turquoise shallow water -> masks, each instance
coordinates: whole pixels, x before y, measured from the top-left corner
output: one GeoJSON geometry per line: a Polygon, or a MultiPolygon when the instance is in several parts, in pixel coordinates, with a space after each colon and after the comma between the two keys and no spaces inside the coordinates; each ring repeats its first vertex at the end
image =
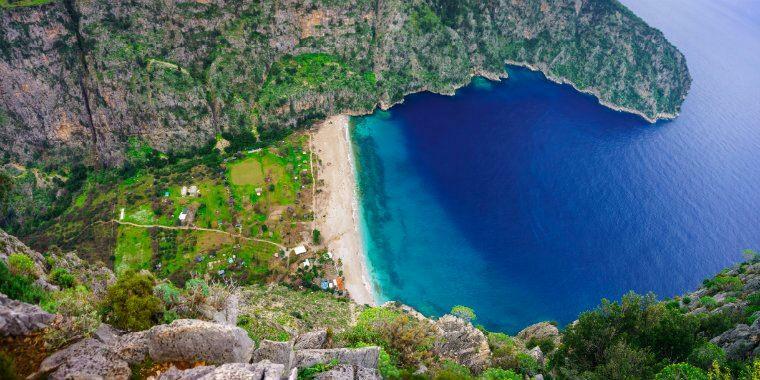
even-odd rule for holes
{"type": "Polygon", "coordinates": [[[510,66],[510,79],[497,84],[480,78],[451,97],[417,93],[389,111],[353,119],[352,137],[357,157],[357,175],[360,189],[362,230],[373,276],[383,300],[400,300],[430,315],[440,315],[459,303],[473,307],[485,327],[512,332],[539,320],[572,321],[579,312],[597,304],[602,297],[617,298],[631,290],[669,296],[687,291],[724,267],[740,260],[743,248],[760,248],[760,73],[760,3],[698,0],[639,1],[626,4],[651,24],[659,28],[686,56],[695,83],[678,120],[650,125],[637,117],[605,109],[589,96],[547,81],[541,74],[510,66]]]}

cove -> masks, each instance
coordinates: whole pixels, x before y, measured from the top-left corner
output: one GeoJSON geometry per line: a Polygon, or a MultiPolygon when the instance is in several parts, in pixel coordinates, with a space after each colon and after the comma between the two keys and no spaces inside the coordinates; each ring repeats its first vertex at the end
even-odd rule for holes
{"type": "Polygon", "coordinates": [[[407,303],[427,315],[441,315],[457,304],[472,307],[485,327],[512,333],[536,321],[554,320],[562,324],[572,322],[580,312],[598,304],[601,298],[618,299],[628,291],[654,292],[663,299],[696,288],[703,279],[742,259],[742,249],[760,249],[760,76],[760,26],[754,21],[760,13],[760,4],[675,0],[629,2],[633,11],[661,30],[686,56],[694,82],[679,119],[650,124],[636,116],[608,110],[591,97],[545,79],[540,73],[508,66],[509,79],[498,83],[478,79],[452,96],[417,93],[390,110],[352,119],[351,135],[356,156],[361,222],[366,252],[380,299],[407,303]]]}

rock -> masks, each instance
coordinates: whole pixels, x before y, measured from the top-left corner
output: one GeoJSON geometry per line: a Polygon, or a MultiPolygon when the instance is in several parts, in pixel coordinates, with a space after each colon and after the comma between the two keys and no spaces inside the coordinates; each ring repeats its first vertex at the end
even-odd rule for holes
{"type": "Polygon", "coordinates": [[[381,376],[377,370],[368,368],[351,366],[352,365],[338,365],[328,371],[318,374],[313,378],[316,380],[380,380],[381,376]]]}
{"type": "Polygon", "coordinates": [[[518,333],[517,337],[527,343],[530,339],[542,340],[550,339],[555,345],[558,345],[560,340],[560,334],[558,328],[554,325],[547,322],[540,322],[527,327],[518,333]]]}
{"type": "Polygon", "coordinates": [[[228,363],[217,367],[209,366],[198,367],[185,370],[179,370],[173,367],[166,372],[160,375],[159,380],[214,380],[218,379],[231,380],[280,380],[284,372],[283,366],[279,364],[274,364],[267,361],[263,361],[255,364],[239,363],[228,363]]]}
{"type": "Polygon", "coordinates": [[[114,345],[115,350],[118,352],[121,358],[130,364],[136,364],[145,360],[149,353],[148,342],[148,331],[141,331],[139,332],[127,333],[118,338],[114,345]]]}
{"type": "Polygon", "coordinates": [[[532,378],[534,379],[532,380],[544,380],[544,379],[543,375],[539,374],[538,374],[532,378]]]}
{"type": "Polygon", "coordinates": [[[267,360],[273,363],[284,365],[285,371],[289,371],[293,354],[293,346],[291,342],[281,342],[266,340],[262,340],[259,346],[259,348],[254,351],[252,361],[257,362],[267,360]]]}
{"type": "Polygon", "coordinates": [[[344,364],[375,369],[377,368],[379,352],[379,348],[374,346],[355,349],[342,348],[332,349],[309,349],[296,351],[293,365],[294,367],[303,368],[309,367],[319,363],[325,364],[335,360],[340,364],[344,364]]]}
{"type": "Polygon", "coordinates": [[[224,304],[221,310],[216,310],[212,312],[211,318],[214,322],[229,325],[236,326],[239,313],[239,300],[237,294],[232,294],[224,300],[224,304]]]}
{"type": "Polygon", "coordinates": [[[92,338],[96,339],[108,345],[113,345],[117,343],[119,339],[119,332],[111,326],[105,323],[101,323],[98,327],[92,334],[92,338]]]}
{"type": "Polygon", "coordinates": [[[0,293],[0,335],[5,336],[22,336],[47,327],[53,320],[55,316],[42,310],[39,306],[28,304],[17,300],[13,300],[0,293]]]}
{"type": "Polygon", "coordinates": [[[726,353],[728,359],[735,360],[743,360],[750,356],[759,349],[760,339],[760,320],[756,320],[751,326],[744,324],[740,324],[733,328],[712,339],[711,342],[723,348],[726,353]]]}
{"type": "Polygon", "coordinates": [[[744,285],[743,290],[746,292],[756,292],[760,290],[760,276],[751,276],[746,282],[744,285]]]}
{"type": "Polygon", "coordinates": [[[294,345],[294,349],[298,350],[305,349],[323,349],[327,341],[327,330],[319,330],[299,335],[296,339],[294,345]]]}
{"type": "Polygon", "coordinates": [[[179,319],[168,325],[156,326],[147,331],[147,342],[149,356],[156,362],[183,361],[189,362],[202,361],[214,364],[220,364],[238,362],[249,362],[251,358],[253,343],[244,330],[238,327],[218,324],[197,320],[179,319]]]}
{"type": "Polygon", "coordinates": [[[471,323],[451,315],[445,315],[436,321],[435,325],[438,332],[439,338],[435,344],[434,349],[440,356],[454,360],[460,364],[465,366],[474,372],[479,372],[490,366],[490,357],[491,353],[489,348],[487,339],[481,331],[473,327],[471,323]]]}
{"type": "Polygon", "coordinates": [[[528,351],[528,355],[529,355],[535,359],[541,366],[543,366],[545,361],[545,357],[540,347],[536,346],[528,351]]]}
{"type": "Polygon", "coordinates": [[[63,379],[104,379],[125,380],[130,378],[131,370],[127,362],[121,359],[118,353],[106,344],[95,339],[90,338],[76,343],[46,358],[41,364],[35,378],[47,376],[50,380],[63,379]]]}

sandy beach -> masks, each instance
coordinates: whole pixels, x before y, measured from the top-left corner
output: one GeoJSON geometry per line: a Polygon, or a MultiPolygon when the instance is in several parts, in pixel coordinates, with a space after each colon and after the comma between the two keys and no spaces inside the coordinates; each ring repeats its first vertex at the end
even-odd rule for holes
{"type": "Polygon", "coordinates": [[[320,230],[326,245],[335,258],[341,260],[346,287],[352,299],[359,304],[375,305],[376,303],[362,243],[362,237],[359,229],[357,192],[350,141],[348,136],[349,116],[341,115],[329,118],[319,126],[312,139],[312,149],[322,162],[318,166],[317,181],[324,181],[315,199],[315,212],[316,228],[320,230]]]}

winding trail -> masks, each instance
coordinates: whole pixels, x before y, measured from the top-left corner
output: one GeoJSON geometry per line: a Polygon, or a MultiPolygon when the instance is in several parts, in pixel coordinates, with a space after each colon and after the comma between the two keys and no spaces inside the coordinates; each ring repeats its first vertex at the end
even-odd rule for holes
{"type": "Polygon", "coordinates": [[[113,219],[109,222],[113,222],[122,225],[126,225],[141,228],[157,228],[173,230],[192,230],[212,232],[226,234],[236,238],[240,238],[245,240],[271,244],[284,251],[288,251],[286,247],[280,244],[268,240],[249,237],[217,229],[206,228],[194,226],[168,226],[151,224],[149,225],[140,224],[113,219]]]}

